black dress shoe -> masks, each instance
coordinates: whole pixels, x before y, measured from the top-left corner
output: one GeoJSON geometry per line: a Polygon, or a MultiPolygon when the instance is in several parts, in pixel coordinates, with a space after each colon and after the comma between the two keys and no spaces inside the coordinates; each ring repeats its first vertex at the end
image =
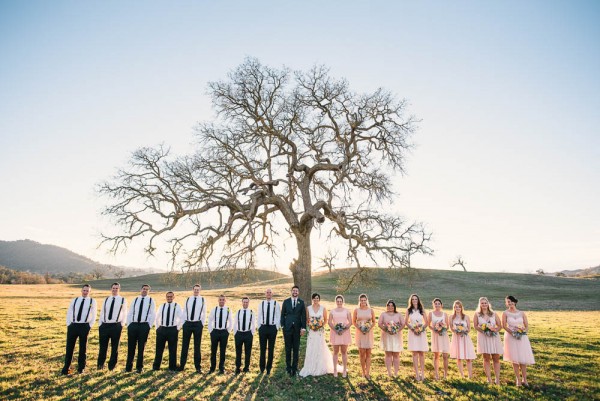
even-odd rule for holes
{"type": "Polygon", "coordinates": [[[235,375],[239,375],[241,372],[241,370],[240,369],[236,369],[235,371],[235,375]]]}
{"type": "Polygon", "coordinates": [[[202,372],[202,371],[199,367],[197,370],[196,368],[196,373],[201,374],[202,372]]]}
{"type": "Polygon", "coordinates": [[[142,369],[140,368],[135,370],[137,371],[135,372],[139,373],[142,373],[142,369]]]}
{"type": "Polygon", "coordinates": [[[249,372],[249,368],[244,368],[243,371],[244,373],[248,373],[249,372]]]}
{"type": "Polygon", "coordinates": [[[224,370],[219,370],[219,375],[224,375],[225,374],[224,370]]]}
{"type": "Polygon", "coordinates": [[[208,374],[211,374],[215,372],[215,370],[216,369],[212,368],[210,370],[209,368],[208,374]]]}

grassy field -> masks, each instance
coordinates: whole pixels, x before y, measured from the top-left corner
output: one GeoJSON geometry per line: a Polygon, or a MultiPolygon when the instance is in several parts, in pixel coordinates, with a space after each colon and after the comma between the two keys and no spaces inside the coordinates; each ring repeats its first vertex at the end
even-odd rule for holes
{"type": "MultiPolygon", "coordinates": [[[[349,377],[345,379],[330,376],[302,379],[291,379],[285,375],[283,340],[280,333],[276,345],[276,364],[270,378],[258,374],[258,338],[255,339],[251,373],[234,377],[234,345],[230,337],[226,363],[226,376],[194,374],[190,367],[183,373],[171,373],[165,370],[154,372],[150,370],[154,354],[155,332],[151,333],[146,350],[145,371],[141,374],[123,372],[126,350],[126,332],[122,337],[119,364],[114,372],[95,370],[98,347],[97,325],[91,331],[88,347],[88,368],[86,374],[67,377],[58,375],[63,363],[66,331],[64,318],[70,299],[79,294],[79,289],[65,285],[41,285],[19,286],[0,286],[0,400],[55,400],[100,399],[131,400],[154,399],[183,400],[200,399],[221,400],[382,400],[426,399],[491,400],[502,399],[573,400],[599,399],[600,389],[597,378],[600,367],[600,311],[529,311],[530,331],[536,362],[529,370],[530,388],[516,388],[513,384],[512,366],[506,362],[502,364],[502,386],[486,385],[481,358],[474,362],[474,380],[460,380],[455,364],[451,364],[449,381],[433,381],[431,355],[427,355],[426,368],[429,376],[423,384],[412,381],[412,366],[409,352],[403,352],[400,378],[390,379],[385,373],[383,352],[376,348],[373,354],[373,373],[370,381],[359,377],[359,368],[357,348],[351,348],[349,377]]],[[[265,284],[203,291],[210,305],[215,305],[217,293],[224,292],[231,296],[230,306],[239,307],[239,294],[249,294],[254,297],[262,296],[265,284]]],[[[205,331],[202,344],[203,370],[208,370],[209,336],[205,331]]],[[[274,286],[279,299],[287,296],[289,284],[285,282],[274,286]]],[[[590,294],[574,291],[571,296],[582,303],[590,294]]],[[[368,291],[381,299],[389,297],[373,287],[368,291]]],[[[109,292],[96,289],[92,295],[99,299],[109,292]]],[[[155,299],[161,303],[164,295],[154,293],[155,299]]],[[[409,292],[399,288],[402,298],[406,298],[409,292]]],[[[176,292],[178,299],[183,300],[186,293],[176,292]]],[[[536,298],[529,292],[527,304],[536,298]]],[[[125,296],[132,298],[137,293],[129,292],[125,296]]],[[[315,288],[320,289],[320,277],[315,288]]]]}

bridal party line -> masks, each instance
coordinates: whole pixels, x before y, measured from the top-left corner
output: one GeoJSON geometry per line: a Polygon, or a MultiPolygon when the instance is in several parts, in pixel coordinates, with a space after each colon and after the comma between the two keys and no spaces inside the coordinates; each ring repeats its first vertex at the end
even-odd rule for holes
{"type": "Polygon", "coordinates": [[[67,332],[65,360],[61,374],[73,374],[72,362],[76,343],[79,341],[77,371],[84,374],[87,364],[87,342],[90,331],[98,319],[99,349],[96,367],[104,370],[110,343],[110,356],[107,367],[112,371],[117,367],[120,339],[124,327],[127,331],[126,372],[143,371],[145,347],[152,328],[156,328],[156,345],[152,370],[160,370],[164,352],[168,349],[168,370],[181,373],[187,366],[190,344],[193,348],[193,365],[196,373],[203,374],[201,343],[205,326],[210,337],[210,359],[208,374],[225,374],[226,351],[232,334],[235,350],[235,375],[258,368],[261,374],[270,375],[273,367],[274,352],[278,331],[283,331],[287,375],[303,377],[327,375],[348,377],[349,347],[357,347],[362,376],[371,379],[371,352],[378,347],[385,353],[385,367],[390,377],[399,376],[401,352],[409,352],[412,356],[412,373],[416,382],[424,381],[428,377],[438,380],[447,380],[450,359],[455,360],[459,375],[465,379],[473,379],[473,364],[480,354],[487,383],[500,385],[501,359],[512,364],[516,386],[528,386],[527,367],[535,362],[528,334],[529,324],[525,313],[517,308],[518,300],[509,294],[504,300],[505,309],[500,316],[486,297],[480,297],[473,316],[466,315],[461,300],[454,300],[451,309],[446,310],[440,298],[431,299],[431,309],[427,310],[418,294],[410,294],[404,308],[394,299],[387,300],[384,312],[377,316],[365,293],[358,296],[356,307],[349,307],[342,295],[335,296],[335,307],[327,311],[318,293],[313,293],[308,306],[299,296],[299,287],[292,286],[289,297],[282,302],[275,299],[272,289],[266,289],[264,298],[252,309],[250,297],[242,296],[237,308],[230,308],[226,295],[220,295],[216,306],[207,305],[199,284],[193,286],[191,295],[179,305],[172,290],[165,293],[165,302],[158,306],[150,295],[150,285],[142,285],[139,296],[129,303],[120,294],[120,283],[112,283],[110,296],[102,300],[99,317],[95,298],[91,297],[91,285],[83,285],[80,296],[71,300],[66,316],[67,332]],[[259,367],[250,366],[255,335],[259,343],[259,367]],[[300,339],[306,335],[306,345],[303,366],[299,368],[300,339]],[[425,356],[432,358],[433,368],[426,377],[425,356]],[[375,331],[379,331],[380,340],[375,343],[375,331]],[[476,345],[472,339],[470,333],[476,334],[476,345]],[[181,349],[177,359],[181,332],[181,349]]]}

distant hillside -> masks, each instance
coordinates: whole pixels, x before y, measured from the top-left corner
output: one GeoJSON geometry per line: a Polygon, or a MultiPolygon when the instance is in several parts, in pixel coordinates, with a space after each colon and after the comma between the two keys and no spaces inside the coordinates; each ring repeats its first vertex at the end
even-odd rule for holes
{"type": "Polygon", "coordinates": [[[556,273],[561,273],[568,277],[587,277],[600,276],[600,264],[599,266],[586,268],[584,269],[568,270],[564,270],[556,273]]]}
{"type": "Polygon", "coordinates": [[[0,264],[12,269],[22,271],[27,271],[39,273],[63,273],[67,272],[86,273],[91,272],[94,268],[104,266],[104,265],[64,248],[58,246],[42,244],[31,240],[20,240],[16,241],[0,241],[0,264]]]}

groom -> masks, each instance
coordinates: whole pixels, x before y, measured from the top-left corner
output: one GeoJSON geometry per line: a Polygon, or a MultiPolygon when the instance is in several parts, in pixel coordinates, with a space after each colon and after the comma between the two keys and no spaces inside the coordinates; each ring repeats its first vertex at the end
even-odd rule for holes
{"type": "Polygon", "coordinates": [[[291,376],[295,376],[298,369],[298,357],[300,342],[300,337],[305,334],[306,318],[306,310],[303,300],[298,298],[299,292],[299,286],[293,285],[291,292],[291,297],[287,299],[283,302],[281,313],[281,325],[284,335],[286,358],[286,371],[291,376]]]}

